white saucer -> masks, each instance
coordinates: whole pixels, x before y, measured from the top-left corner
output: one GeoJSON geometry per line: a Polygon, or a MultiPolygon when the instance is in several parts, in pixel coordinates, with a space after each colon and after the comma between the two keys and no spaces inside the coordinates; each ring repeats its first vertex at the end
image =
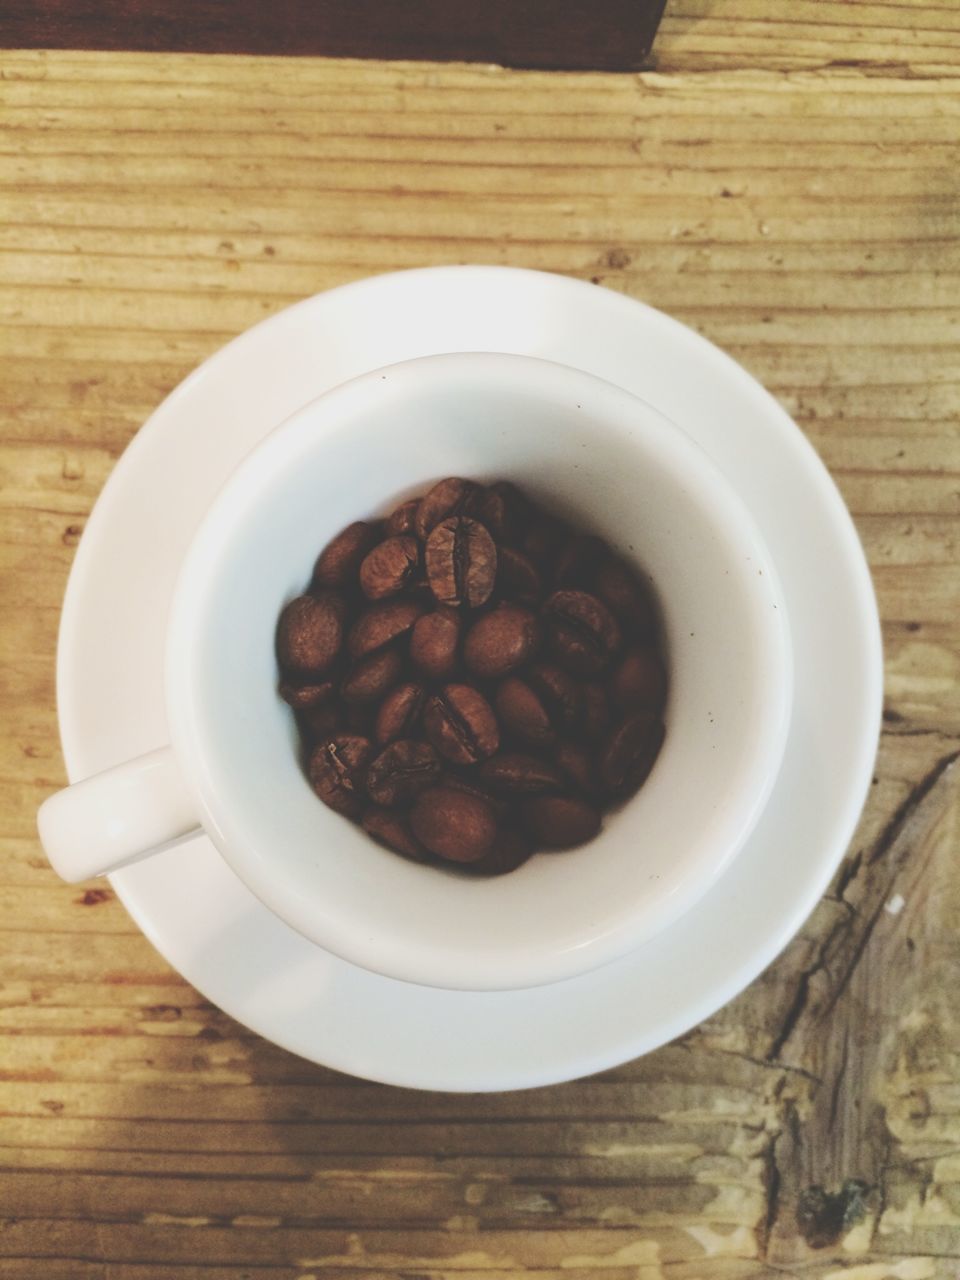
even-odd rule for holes
{"type": "Polygon", "coordinates": [[[826,471],[799,430],[768,394],[729,358],[680,324],[618,294],[563,277],[502,268],[453,266],[372,278],[307,300],[243,334],[194,373],[160,406],[119,461],[89,521],[70,576],[60,634],[57,698],[68,776],[78,779],[163,743],[166,735],[161,683],[166,612],[182,554],[212,494],[246,451],[285,416],[332,385],[377,366],[441,351],[490,350],[536,355],[582,368],[636,392],[689,431],[713,457],[753,511],[781,573],[795,649],[796,704],[784,764],[768,809],[739,859],[690,913],[629,957],[580,978],[529,991],[459,993],[398,983],[361,970],[317,948],[266,911],[202,837],[115,875],[111,883],[158,951],[209,999],[256,1032],[317,1063],[392,1084],[447,1090],[502,1090],[559,1082],[618,1064],[677,1037],[739,993],[785,945],[822,895],[851,837],[871,778],[880,720],[882,671],[878,617],[866,564],[849,516],[826,471]]]}

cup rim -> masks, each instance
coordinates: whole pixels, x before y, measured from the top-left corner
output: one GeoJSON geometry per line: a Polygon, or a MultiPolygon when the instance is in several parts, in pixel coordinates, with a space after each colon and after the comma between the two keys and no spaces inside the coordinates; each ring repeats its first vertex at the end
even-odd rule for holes
{"type": "Polygon", "coordinates": [[[729,865],[755,825],[773,788],[785,747],[792,703],[792,659],[787,616],[775,569],[750,513],[705,452],[676,424],[636,395],[582,370],[534,357],[492,352],[459,352],[420,357],[370,371],[326,391],[282,422],[249,453],[226,482],[202,520],[187,553],[174,594],[168,625],[165,686],[169,727],[174,748],[213,843],[234,871],[271,910],[310,940],[352,962],[394,978],[426,985],[472,990],[531,987],[575,976],[624,955],[689,909],[729,865]],[[263,859],[251,856],[210,787],[185,700],[174,695],[186,686],[194,610],[238,509],[255,497],[257,477],[270,462],[279,463],[318,412],[331,423],[387,386],[388,394],[404,382],[475,375],[480,369],[487,378],[522,376],[530,382],[566,380],[587,395],[614,397],[647,413],[646,430],[657,420],[661,445],[679,451],[728,516],[739,521],[739,531],[764,569],[766,588],[779,603],[778,624],[768,630],[765,642],[779,676],[774,687],[763,750],[756,753],[758,782],[741,797],[738,837],[697,876],[688,876],[685,891],[672,896],[655,928],[619,929],[615,937],[596,937],[577,951],[546,957],[540,951],[523,959],[514,948],[505,964],[495,964],[485,955],[480,969],[466,957],[452,958],[420,942],[387,947],[325,917],[321,929],[302,901],[297,901],[264,871],[263,859]]]}

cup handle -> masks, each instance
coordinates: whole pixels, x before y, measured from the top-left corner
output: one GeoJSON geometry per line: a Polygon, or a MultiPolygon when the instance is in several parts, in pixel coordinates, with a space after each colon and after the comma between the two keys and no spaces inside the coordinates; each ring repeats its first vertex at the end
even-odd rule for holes
{"type": "Polygon", "coordinates": [[[197,806],[186,785],[171,748],[167,746],[131,760],[65,788],[46,799],[38,811],[37,821],[41,844],[55,871],[69,883],[108,873],[160,850],[198,828],[197,806]]]}

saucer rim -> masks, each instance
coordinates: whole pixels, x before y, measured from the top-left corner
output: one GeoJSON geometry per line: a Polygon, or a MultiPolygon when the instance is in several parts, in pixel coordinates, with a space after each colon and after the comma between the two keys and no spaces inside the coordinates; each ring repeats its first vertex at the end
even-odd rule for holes
{"type": "MultiPolygon", "coordinates": [[[[58,697],[64,753],[71,778],[83,776],[84,734],[71,713],[69,655],[73,650],[82,602],[82,579],[95,562],[100,530],[113,492],[125,483],[142,450],[198,384],[215,376],[220,364],[256,345],[266,330],[276,334],[348,291],[355,297],[409,282],[416,289],[418,275],[455,275],[457,283],[468,287],[479,278],[510,286],[532,276],[538,288],[560,286],[562,291],[578,294],[577,305],[602,295],[607,307],[635,320],[640,310],[685,343],[695,345],[706,366],[713,362],[724,376],[738,379],[765,413],[805,453],[835,519],[831,532],[850,577],[864,640],[861,675],[863,711],[851,783],[846,789],[846,803],[831,823],[830,857],[820,857],[819,874],[808,879],[806,892],[796,897],[792,911],[781,916],[774,936],[726,974],[719,997],[714,985],[705,984],[700,1001],[691,1000],[670,1019],[662,1019],[655,1028],[624,1031],[615,1049],[594,1053],[580,1051],[577,1061],[555,1067],[541,1063],[492,1082],[487,1069],[480,1080],[461,1075],[455,1084],[426,1070],[382,1072],[325,1048],[321,1056],[300,1036],[253,1025],[240,1009],[226,1008],[231,1015],[261,1035],[309,1059],[368,1078],[394,1084],[451,1091],[482,1091],[535,1086],[573,1078],[618,1064],[666,1042],[716,1011],[752,981],[793,937],[831,879],[855,829],[869,785],[879,735],[882,689],[882,666],[879,623],[869,573],[853,523],[831,478],[799,428],[759,384],[726,354],[676,320],[634,300],[571,278],[515,268],[473,266],[424,268],[367,278],[306,299],[254,326],[215,353],[185,379],[157,409],[131,443],[104,486],[75,559],[65,599],[58,654],[58,697]]],[[[184,972],[183,959],[175,963],[166,952],[164,927],[142,910],[128,870],[112,877],[115,888],[139,926],[174,967],[184,972]]],[[[203,992],[204,979],[191,972],[183,975],[203,992]]],[[[603,379],[609,375],[587,368],[603,379]]],[[[497,998],[508,993],[482,993],[497,998]]],[[[562,986],[583,980],[569,979],[562,986]]]]}

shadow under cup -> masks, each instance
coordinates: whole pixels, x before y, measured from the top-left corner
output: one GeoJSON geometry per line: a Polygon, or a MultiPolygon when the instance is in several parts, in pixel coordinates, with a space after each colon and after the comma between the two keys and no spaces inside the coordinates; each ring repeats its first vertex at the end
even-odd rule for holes
{"type": "Polygon", "coordinates": [[[205,829],[236,872],[267,905],[303,935],[352,962],[386,975],[427,985],[480,990],[533,986],[570,977],[623,955],[688,909],[737,853],[758,818],[780,766],[790,709],[791,675],[787,622],[775,572],[750,517],[699,447],[648,405],[591,375],[525,357],[477,354],[428,357],[367,375],[328,393],[279,427],[243,462],[220,494],[191,546],[175,597],[168,642],[167,699],[173,746],[197,797],[205,829]],[[649,577],[660,605],[670,677],[665,743],[650,777],[636,796],[606,816],[600,837],[575,851],[538,854],[519,870],[499,879],[479,880],[404,861],[318,801],[301,769],[294,716],[278,696],[274,633],[283,604],[306,589],[317,553],[345,524],[388,512],[396,502],[453,473],[486,481],[509,478],[562,517],[604,537],[649,577]]]}

